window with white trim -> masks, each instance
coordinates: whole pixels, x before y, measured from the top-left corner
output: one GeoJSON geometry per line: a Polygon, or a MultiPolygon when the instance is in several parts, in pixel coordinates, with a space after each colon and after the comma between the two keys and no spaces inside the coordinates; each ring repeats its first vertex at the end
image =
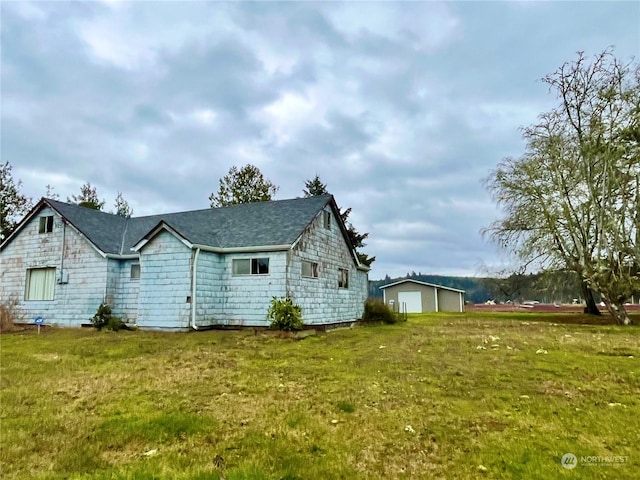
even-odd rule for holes
{"type": "Polygon", "coordinates": [[[304,277],[314,278],[318,278],[318,263],[303,260],[302,263],[301,275],[304,277]]]}
{"type": "Polygon", "coordinates": [[[338,287],[347,289],[348,287],[348,277],[349,271],[346,269],[341,269],[343,268],[339,269],[338,282],[338,287]]]}
{"type": "Polygon", "coordinates": [[[49,233],[53,231],[53,216],[45,216],[39,218],[39,232],[40,234],[45,233],[49,233]]]}
{"type": "Polygon", "coordinates": [[[54,267],[48,267],[46,268],[35,268],[27,269],[25,289],[25,301],[50,300],[54,300],[54,292],[56,268],[54,267]]]}
{"type": "Polygon", "coordinates": [[[269,274],[269,257],[261,257],[263,258],[232,259],[232,273],[234,276],[247,275],[264,275],[269,274]]]}

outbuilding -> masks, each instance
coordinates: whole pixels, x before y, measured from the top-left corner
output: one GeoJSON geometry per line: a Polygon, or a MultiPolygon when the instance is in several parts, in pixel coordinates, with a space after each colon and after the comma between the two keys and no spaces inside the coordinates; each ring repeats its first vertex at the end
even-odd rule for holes
{"type": "Polygon", "coordinates": [[[405,279],[389,284],[380,287],[383,291],[384,302],[395,310],[410,313],[439,312],[464,312],[464,290],[423,282],[411,279],[405,279]]]}

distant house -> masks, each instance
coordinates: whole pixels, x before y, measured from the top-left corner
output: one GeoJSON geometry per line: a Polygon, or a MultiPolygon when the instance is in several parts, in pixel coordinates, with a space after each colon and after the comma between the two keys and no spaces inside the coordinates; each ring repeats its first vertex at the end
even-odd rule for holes
{"type": "Polygon", "coordinates": [[[289,297],[301,307],[305,325],[322,325],[350,322],[360,318],[368,292],[368,268],[360,263],[351,245],[334,199],[331,195],[247,204],[226,207],[133,218],[127,218],[66,203],[43,198],[0,246],[0,303],[13,301],[26,322],[42,316],[46,323],[68,326],[88,324],[102,301],[111,305],[114,315],[142,328],[185,330],[216,326],[267,326],[266,313],[272,297],[289,297]]]}
{"type": "Polygon", "coordinates": [[[448,287],[432,284],[411,279],[405,279],[400,281],[385,285],[380,287],[383,291],[384,302],[397,310],[409,313],[438,312],[464,312],[464,291],[448,287]]]}

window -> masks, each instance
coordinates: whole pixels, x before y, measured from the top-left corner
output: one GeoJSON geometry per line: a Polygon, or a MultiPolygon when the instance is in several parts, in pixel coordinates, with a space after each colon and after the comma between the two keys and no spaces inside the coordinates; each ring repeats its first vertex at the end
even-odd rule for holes
{"type": "Polygon", "coordinates": [[[302,261],[302,276],[305,277],[317,278],[318,276],[318,263],[307,261],[302,261]]]}
{"type": "Polygon", "coordinates": [[[326,229],[330,229],[331,227],[331,213],[326,211],[324,213],[324,226],[326,229]]]}
{"type": "Polygon", "coordinates": [[[134,280],[140,279],[140,264],[135,263],[131,265],[130,273],[130,277],[133,281],[134,280]]]}
{"type": "Polygon", "coordinates": [[[348,273],[349,273],[347,269],[339,269],[338,283],[338,287],[341,288],[348,288],[348,273]]]}
{"type": "Polygon", "coordinates": [[[49,233],[53,231],[53,216],[46,216],[44,217],[40,217],[39,222],[39,233],[49,233]]]}
{"type": "Polygon", "coordinates": [[[269,273],[269,258],[254,258],[250,259],[234,259],[232,262],[232,271],[233,275],[261,275],[269,273]]]}
{"type": "Polygon", "coordinates": [[[36,268],[28,269],[27,272],[25,294],[25,300],[53,300],[54,296],[55,274],[57,268],[54,267],[50,268],[36,268]]]}

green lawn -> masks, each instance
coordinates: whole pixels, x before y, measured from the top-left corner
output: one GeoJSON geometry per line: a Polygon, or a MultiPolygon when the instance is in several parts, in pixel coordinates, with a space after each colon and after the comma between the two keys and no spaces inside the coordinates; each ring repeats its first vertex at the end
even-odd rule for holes
{"type": "Polygon", "coordinates": [[[216,331],[185,333],[133,332],[98,332],[87,329],[56,329],[0,335],[1,398],[0,455],[2,479],[230,479],[521,478],[637,478],[640,467],[640,327],[567,325],[581,319],[575,316],[518,314],[409,316],[409,322],[392,326],[360,327],[294,340],[248,331],[216,331]],[[565,452],[577,455],[577,466],[569,471],[559,462],[565,452]]]}

